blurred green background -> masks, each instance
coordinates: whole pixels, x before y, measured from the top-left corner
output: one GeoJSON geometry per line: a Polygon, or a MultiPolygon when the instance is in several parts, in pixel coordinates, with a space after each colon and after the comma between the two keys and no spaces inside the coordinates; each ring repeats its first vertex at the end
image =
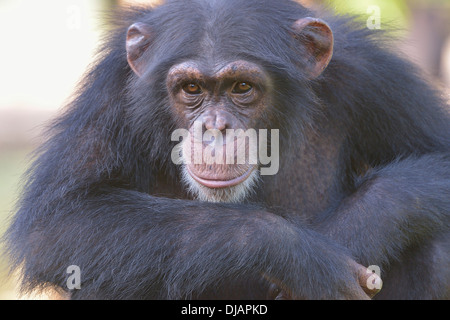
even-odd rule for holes
{"type": "MultiPolygon", "coordinates": [[[[29,165],[27,155],[42,142],[42,131],[48,121],[57,115],[58,111],[70,97],[72,90],[92,59],[101,33],[109,28],[102,15],[115,6],[133,2],[150,3],[156,1],[85,0],[0,0],[0,39],[2,39],[2,49],[0,53],[0,235],[7,229],[8,221],[21,189],[20,178],[29,165]]],[[[367,9],[373,6],[379,7],[380,28],[390,25],[401,28],[400,34],[406,40],[398,42],[398,50],[414,61],[429,75],[430,79],[443,87],[446,94],[450,84],[450,0],[338,0],[334,1],[302,0],[305,5],[312,7],[325,4],[340,13],[360,14],[366,20],[374,13],[367,9]]],[[[32,298],[37,299],[56,298],[56,296],[19,296],[16,285],[17,277],[7,273],[7,257],[1,256],[0,261],[0,299],[32,298]]]]}

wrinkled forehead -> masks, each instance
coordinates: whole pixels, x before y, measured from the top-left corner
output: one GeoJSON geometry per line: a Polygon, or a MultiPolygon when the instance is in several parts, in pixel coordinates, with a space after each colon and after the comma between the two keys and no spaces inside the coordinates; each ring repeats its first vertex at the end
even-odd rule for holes
{"type": "Polygon", "coordinates": [[[201,61],[197,61],[187,61],[176,64],[169,69],[168,76],[169,79],[187,78],[196,79],[221,79],[228,78],[233,79],[250,78],[256,81],[264,82],[267,78],[267,76],[263,69],[258,64],[247,61],[241,60],[232,61],[227,63],[226,62],[222,63],[208,64],[201,61]]]}

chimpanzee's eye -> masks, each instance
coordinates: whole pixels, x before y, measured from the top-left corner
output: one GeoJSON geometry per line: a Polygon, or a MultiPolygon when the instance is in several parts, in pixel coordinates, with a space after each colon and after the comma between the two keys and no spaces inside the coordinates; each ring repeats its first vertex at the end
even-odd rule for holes
{"type": "Polygon", "coordinates": [[[185,85],[184,85],[182,89],[187,93],[192,95],[196,95],[201,93],[202,91],[201,87],[198,84],[194,83],[190,83],[185,85]]]}
{"type": "Polygon", "coordinates": [[[232,92],[236,94],[243,94],[249,92],[252,88],[252,87],[249,83],[243,82],[239,82],[238,84],[237,82],[233,88],[232,92]]]}

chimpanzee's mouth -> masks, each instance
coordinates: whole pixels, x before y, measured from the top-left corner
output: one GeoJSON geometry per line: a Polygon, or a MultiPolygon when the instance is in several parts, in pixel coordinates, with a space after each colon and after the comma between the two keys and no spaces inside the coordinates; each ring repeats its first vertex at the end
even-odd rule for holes
{"type": "Polygon", "coordinates": [[[235,186],[243,182],[249,178],[253,171],[256,167],[251,165],[248,170],[241,175],[230,179],[222,179],[216,178],[212,179],[204,178],[200,177],[194,173],[189,166],[186,166],[187,171],[192,178],[199,183],[209,188],[225,188],[235,186]]]}

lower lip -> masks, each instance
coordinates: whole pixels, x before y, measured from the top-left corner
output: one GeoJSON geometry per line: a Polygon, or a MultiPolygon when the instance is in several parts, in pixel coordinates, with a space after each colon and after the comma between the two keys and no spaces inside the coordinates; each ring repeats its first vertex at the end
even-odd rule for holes
{"type": "Polygon", "coordinates": [[[190,170],[189,166],[186,166],[188,172],[194,180],[195,180],[199,183],[209,188],[222,188],[231,187],[239,184],[246,180],[250,175],[253,172],[254,168],[253,166],[249,168],[249,170],[242,175],[233,179],[229,180],[210,180],[201,178],[196,175],[190,170]]]}

